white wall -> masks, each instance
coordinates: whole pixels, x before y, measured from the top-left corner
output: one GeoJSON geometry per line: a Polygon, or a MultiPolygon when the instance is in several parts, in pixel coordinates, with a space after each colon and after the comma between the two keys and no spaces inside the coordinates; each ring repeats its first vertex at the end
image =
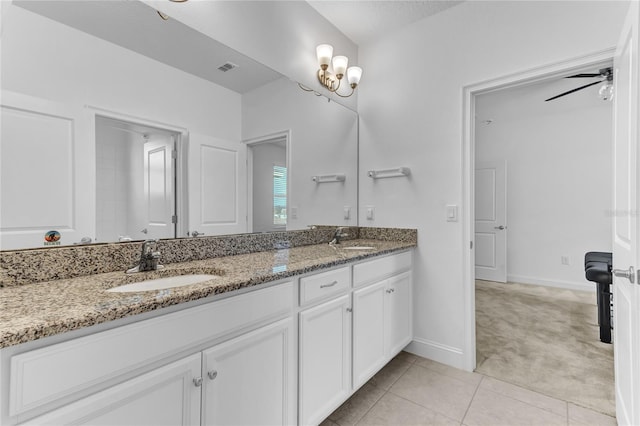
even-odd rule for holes
{"type": "Polygon", "coordinates": [[[282,78],[246,94],[242,97],[242,133],[245,140],[266,136],[287,130],[291,131],[288,178],[289,190],[287,229],[306,229],[307,225],[318,224],[345,226],[356,225],[357,184],[356,173],[358,159],[358,122],[356,113],[337,103],[301,90],[297,85],[286,78],[282,78]],[[315,175],[329,175],[343,172],[347,176],[344,182],[315,183],[310,179],[315,175]],[[344,205],[352,208],[350,219],[344,219],[343,212],[344,205]],[[291,207],[297,208],[297,217],[291,214],[291,207]]]}
{"type": "Polygon", "coordinates": [[[462,241],[462,222],[446,222],[446,204],[462,204],[462,93],[464,86],[559,61],[599,51],[615,45],[628,3],[612,1],[587,2],[511,2],[469,1],[404,28],[377,41],[361,46],[359,56],[361,65],[367,72],[359,88],[360,138],[360,206],[376,205],[375,221],[367,221],[361,208],[360,225],[418,227],[418,247],[415,259],[415,343],[411,349],[435,360],[462,367],[464,357],[464,305],[462,273],[463,250],[468,250],[469,241],[462,241]],[[411,166],[411,179],[401,178],[373,181],[364,175],[369,168],[411,166]]]}
{"type": "Polygon", "coordinates": [[[611,251],[612,235],[611,223],[612,155],[612,103],[600,100],[597,96],[599,85],[549,102],[544,99],[596,80],[557,79],[551,81],[484,94],[476,97],[476,161],[506,160],[507,166],[507,272],[509,281],[515,282],[564,286],[594,291],[595,285],[584,278],[584,254],[589,251],[611,251]],[[561,256],[569,257],[569,265],[561,265],[561,256]],[[488,126],[484,120],[494,120],[488,126]]]}
{"type": "Polygon", "coordinates": [[[282,226],[274,226],[273,195],[274,180],[273,167],[276,166],[286,167],[286,148],[274,143],[255,144],[251,149],[253,157],[253,164],[252,175],[253,181],[252,185],[253,205],[253,232],[267,232],[282,229],[282,226]]]}

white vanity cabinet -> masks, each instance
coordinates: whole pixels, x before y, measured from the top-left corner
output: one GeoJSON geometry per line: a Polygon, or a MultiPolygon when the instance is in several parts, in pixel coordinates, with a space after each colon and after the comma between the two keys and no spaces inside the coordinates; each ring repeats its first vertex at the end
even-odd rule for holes
{"type": "Polygon", "coordinates": [[[295,354],[293,343],[293,320],[288,318],[216,346],[203,352],[202,425],[288,425],[295,424],[295,354]]]}
{"type": "Polygon", "coordinates": [[[295,292],[293,282],[287,281],[265,288],[88,335],[37,349],[15,354],[10,357],[9,381],[8,406],[9,417],[2,416],[1,425],[31,424],[38,425],[82,424],[101,425],[198,425],[264,424],[285,425],[295,423],[296,367],[293,313],[295,292]]]}
{"type": "Polygon", "coordinates": [[[360,387],[409,343],[412,338],[412,325],[411,278],[412,252],[406,252],[361,263],[354,266],[354,284],[356,288],[353,293],[353,385],[355,390],[360,387]]]}
{"type": "Polygon", "coordinates": [[[163,425],[172,426],[200,425],[200,393],[195,384],[201,374],[201,358],[199,353],[172,363],[56,410],[42,416],[20,424],[25,425],[122,425],[157,426],[163,425]]]}
{"type": "Polygon", "coordinates": [[[301,278],[300,283],[300,301],[302,308],[299,318],[299,424],[304,425],[318,424],[351,394],[351,267],[343,267],[338,269],[301,278]],[[323,300],[324,302],[314,305],[312,303],[323,300]]]}
{"type": "Polygon", "coordinates": [[[319,424],[322,420],[348,398],[351,392],[351,297],[347,294],[309,309],[300,312],[299,379],[300,386],[299,401],[299,417],[301,425],[319,424]]]}
{"type": "Polygon", "coordinates": [[[411,280],[412,252],[403,252],[355,264],[349,270],[345,268],[300,278],[299,346],[299,425],[318,425],[410,342],[412,337],[411,280]],[[348,280],[353,286],[344,283],[348,280]]]}
{"type": "Polygon", "coordinates": [[[353,375],[354,387],[358,388],[368,380],[411,341],[412,334],[411,319],[411,272],[405,272],[390,278],[355,291],[353,295],[353,375]]]}
{"type": "Polygon", "coordinates": [[[61,335],[0,350],[0,424],[4,426],[77,424],[104,425],[317,425],[336,409],[405,346],[412,338],[411,277],[412,251],[404,251],[275,282],[262,288],[183,308],[175,307],[148,315],[139,320],[132,316],[117,325],[108,323],[80,331],[72,338],[61,335]]]}

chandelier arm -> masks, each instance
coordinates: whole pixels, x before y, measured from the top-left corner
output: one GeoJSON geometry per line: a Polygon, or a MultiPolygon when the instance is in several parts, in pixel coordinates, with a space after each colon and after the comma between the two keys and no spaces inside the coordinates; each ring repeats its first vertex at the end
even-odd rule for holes
{"type": "Polygon", "coordinates": [[[353,95],[355,91],[355,87],[354,89],[353,87],[351,93],[347,95],[343,95],[339,93],[337,91],[334,93],[341,97],[344,98],[345,98],[349,97],[353,95]]]}
{"type": "Polygon", "coordinates": [[[308,92],[312,92],[315,90],[313,89],[308,88],[300,83],[298,83],[298,86],[303,90],[308,92]]]}

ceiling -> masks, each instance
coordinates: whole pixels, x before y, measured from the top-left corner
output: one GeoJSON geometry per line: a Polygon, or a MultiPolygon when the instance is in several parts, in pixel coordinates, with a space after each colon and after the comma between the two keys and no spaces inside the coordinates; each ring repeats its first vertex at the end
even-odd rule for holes
{"type": "Polygon", "coordinates": [[[139,1],[93,0],[89,1],[67,0],[15,0],[13,4],[151,58],[239,93],[245,93],[283,76],[282,75],[189,27],[174,19],[162,20],[154,9],[139,1]],[[218,70],[220,66],[229,62],[234,64],[238,67],[226,72],[218,70]],[[201,54],[194,55],[193,51],[201,54]],[[188,50],[183,47],[190,46],[188,50]]]}
{"type": "Polygon", "coordinates": [[[435,0],[421,1],[415,0],[411,1],[401,0],[374,0],[364,1],[344,0],[340,1],[332,0],[308,0],[307,2],[345,35],[358,45],[366,43],[409,24],[441,12],[463,2],[458,0],[435,0]]]}

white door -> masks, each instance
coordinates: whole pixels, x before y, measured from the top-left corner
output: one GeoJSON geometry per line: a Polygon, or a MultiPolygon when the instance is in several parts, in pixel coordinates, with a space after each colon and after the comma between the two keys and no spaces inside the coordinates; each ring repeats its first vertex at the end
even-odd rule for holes
{"type": "Polygon", "coordinates": [[[95,238],[95,163],[83,160],[96,157],[94,147],[85,141],[87,128],[81,108],[3,90],[1,98],[0,173],[0,250],[41,247],[51,245],[69,245],[79,242],[84,237],[95,238]]]}
{"type": "Polygon", "coordinates": [[[189,232],[191,236],[233,234],[247,232],[247,200],[245,194],[246,189],[247,169],[246,159],[247,151],[246,144],[238,142],[227,141],[203,135],[191,133],[189,136],[188,165],[189,232]]]}
{"type": "Polygon", "coordinates": [[[299,425],[312,425],[319,424],[347,398],[351,391],[350,369],[351,361],[351,342],[350,299],[349,295],[345,295],[304,311],[300,313],[299,332],[299,425]]]}
{"type": "Polygon", "coordinates": [[[506,165],[504,161],[494,161],[477,163],[475,169],[475,278],[499,282],[507,282],[506,248],[507,240],[506,208],[506,165]]]}
{"type": "Polygon", "coordinates": [[[201,377],[201,357],[199,353],[157,369],[44,415],[22,424],[27,425],[90,425],[94,426],[133,425],[140,426],[144,425],[155,426],[200,425],[200,388],[195,385],[194,379],[201,377]]]}
{"type": "Polygon", "coordinates": [[[614,63],[614,82],[615,86],[614,99],[614,186],[613,255],[614,279],[613,283],[614,303],[614,346],[616,413],[618,425],[640,425],[640,288],[637,271],[640,266],[640,252],[638,248],[640,221],[638,198],[638,165],[640,161],[638,149],[638,124],[639,74],[638,55],[640,55],[638,29],[640,25],[640,9],[638,2],[632,2],[618,46],[614,63]]]}
{"type": "Polygon", "coordinates": [[[174,157],[175,143],[172,136],[164,135],[151,135],[150,139],[144,143],[144,222],[139,234],[133,234],[138,237],[150,239],[169,238],[175,238],[175,224],[173,220],[175,213],[175,176],[174,157]]]}
{"type": "Polygon", "coordinates": [[[202,425],[289,425],[295,423],[295,363],[292,319],[285,319],[216,346],[203,352],[203,390],[202,425]]]}

